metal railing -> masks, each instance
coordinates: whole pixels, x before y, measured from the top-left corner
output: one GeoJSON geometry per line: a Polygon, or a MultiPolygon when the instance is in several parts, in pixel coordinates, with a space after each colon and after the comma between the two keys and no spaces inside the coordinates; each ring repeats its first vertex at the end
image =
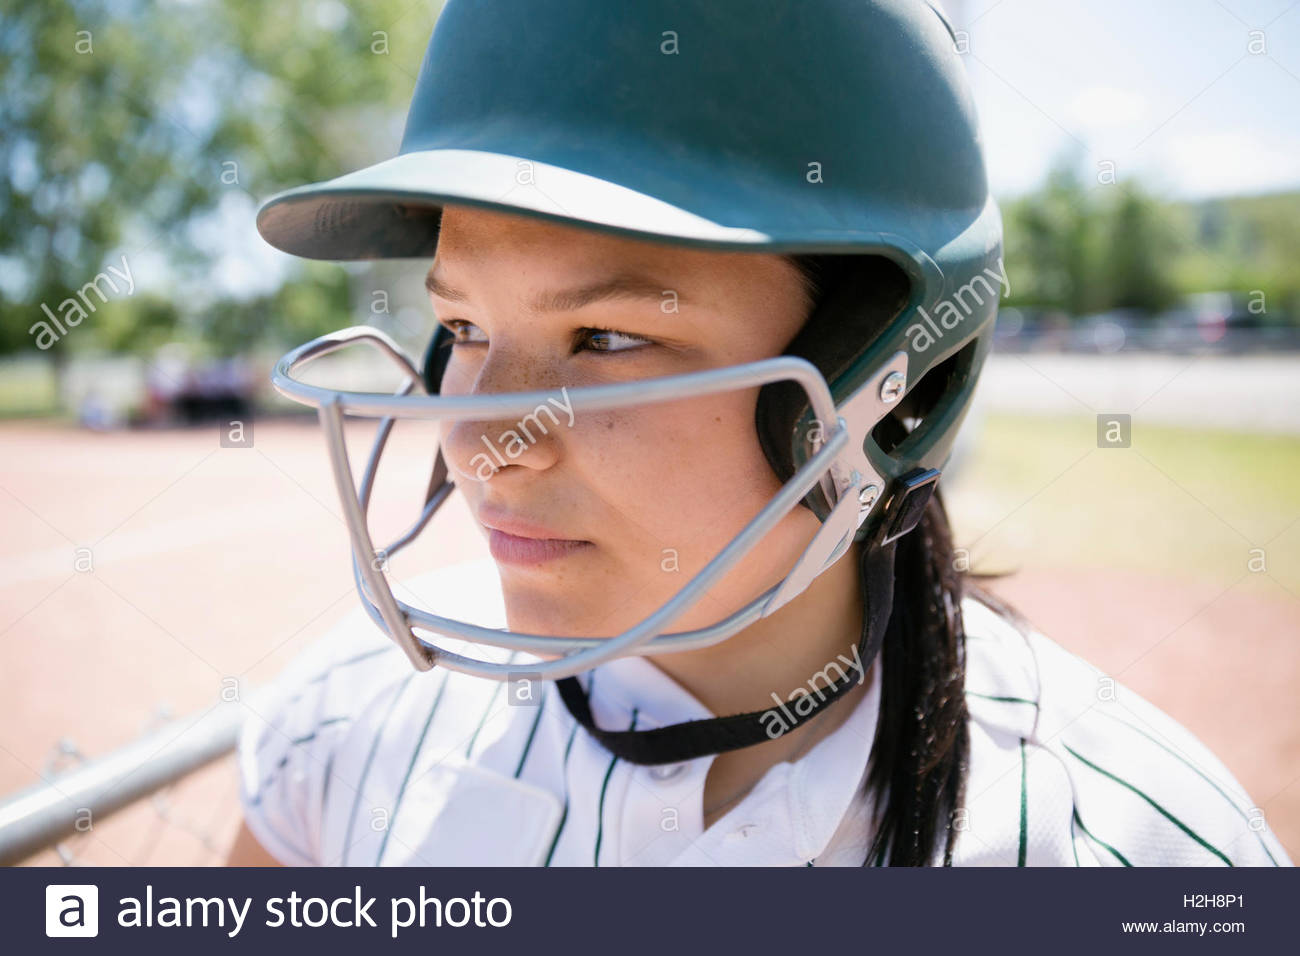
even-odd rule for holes
{"type": "MultiPolygon", "coordinates": [[[[176,783],[181,779],[233,751],[246,711],[240,703],[225,702],[186,717],[167,722],[136,740],[102,756],[86,759],[71,742],[63,740],[47,766],[46,781],[0,799],[0,865],[13,865],[53,846],[65,864],[74,864],[74,855],[60,842],[88,830],[111,815],[176,783]],[[58,763],[74,762],[72,769],[57,770],[58,763]]],[[[164,823],[175,823],[165,801],[155,801],[155,809],[164,823]]]]}

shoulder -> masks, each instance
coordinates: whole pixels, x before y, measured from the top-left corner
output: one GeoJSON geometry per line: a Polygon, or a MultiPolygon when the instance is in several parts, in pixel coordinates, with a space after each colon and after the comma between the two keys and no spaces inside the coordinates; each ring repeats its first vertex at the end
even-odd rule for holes
{"type": "MultiPolygon", "coordinates": [[[[501,684],[438,668],[417,673],[404,654],[359,607],[335,627],[312,642],[286,665],[273,681],[257,690],[246,703],[247,714],[237,747],[241,804],[250,830],[275,857],[289,865],[341,864],[331,831],[339,813],[354,813],[356,806],[391,807],[390,790],[399,789],[417,751],[435,764],[447,763],[466,750],[487,741],[494,729],[487,717],[501,684]]],[[[451,618],[483,621],[484,582],[481,561],[438,570],[409,582],[405,598],[451,618]]],[[[509,656],[495,648],[439,639],[440,645],[493,660],[509,656]]]]}
{"type": "Polygon", "coordinates": [[[1066,650],[1026,623],[1013,621],[977,598],[967,597],[962,606],[967,635],[967,702],[970,715],[971,760],[964,803],[972,838],[964,841],[966,858],[975,862],[1032,865],[1288,865],[1287,855],[1266,825],[1262,813],[1224,764],[1186,728],[1121,683],[1066,650]]]}

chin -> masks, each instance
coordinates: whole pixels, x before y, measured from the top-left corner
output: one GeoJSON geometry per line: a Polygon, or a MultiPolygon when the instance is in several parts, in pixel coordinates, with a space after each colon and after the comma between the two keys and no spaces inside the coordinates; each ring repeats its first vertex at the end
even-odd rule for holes
{"type": "Polygon", "coordinates": [[[560,584],[554,581],[512,581],[504,570],[502,576],[504,600],[508,625],[511,630],[547,636],[606,636],[618,633],[625,609],[609,606],[595,606],[591,604],[592,594],[578,580],[571,579],[560,584]]]}
{"type": "Polygon", "coordinates": [[[512,588],[507,584],[503,594],[506,599],[506,619],[510,630],[552,637],[615,637],[643,619],[655,609],[648,607],[638,613],[615,601],[595,605],[589,589],[576,584],[576,593],[540,592],[531,588],[512,588]]]}

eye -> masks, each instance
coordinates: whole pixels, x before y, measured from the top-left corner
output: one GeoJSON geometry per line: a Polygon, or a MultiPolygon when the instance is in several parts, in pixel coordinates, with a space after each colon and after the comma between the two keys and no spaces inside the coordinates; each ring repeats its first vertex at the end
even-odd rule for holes
{"type": "Polygon", "coordinates": [[[487,341],[485,334],[474,324],[461,319],[445,320],[444,325],[451,333],[451,338],[443,341],[443,347],[465,344],[481,344],[487,341]]]}
{"type": "Polygon", "coordinates": [[[578,331],[579,339],[585,339],[589,346],[591,351],[604,352],[619,352],[632,351],[643,346],[651,344],[651,340],[641,336],[609,329],[599,328],[585,328],[578,331]]]}
{"type": "MultiPolygon", "coordinates": [[[[575,333],[576,343],[574,352],[582,350],[609,353],[629,352],[654,343],[645,337],[603,328],[580,328],[575,333]]],[[[446,348],[458,345],[487,344],[487,335],[474,324],[462,319],[448,319],[442,323],[451,333],[450,338],[444,340],[440,347],[446,348]]]]}

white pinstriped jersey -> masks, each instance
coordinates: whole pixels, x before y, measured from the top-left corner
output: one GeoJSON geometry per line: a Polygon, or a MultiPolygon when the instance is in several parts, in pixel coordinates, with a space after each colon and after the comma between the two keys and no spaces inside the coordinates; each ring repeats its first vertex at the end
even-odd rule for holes
{"type": "MultiPolygon", "coordinates": [[[[862,865],[872,833],[871,807],[862,787],[879,711],[878,666],[849,718],[794,763],[779,763],[725,816],[704,830],[701,797],[711,756],[668,767],[638,767],[614,758],[574,723],[551,683],[536,683],[534,701],[511,698],[528,684],[507,685],[440,670],[415,673],[403,654],[358,612],[293,660],[258,700],[240,739],[241,799],[249,829],[276,858],[289,865],[862,865]]],[[[967,693],[971,752],[965,799],[957,814],[954,865],[1141,866],[1291,865],[1287,855],[1242,787],[1216,757],[1170,717],[1036,632],[1026,633],[970,597],[962,604],[968,639],[967,693]]],[[[584,677],[598,726],[641,729],[712,716],[696,699],[644,658],[611,661],[584,677]]],[[[487,559],[440,570],[406,585],[422,604],[444,615],[494,627],[505,625],[496,567],[487,559]]],[[[476,647],[474,651],[504,661],[508,652],[476,647]]]]}

